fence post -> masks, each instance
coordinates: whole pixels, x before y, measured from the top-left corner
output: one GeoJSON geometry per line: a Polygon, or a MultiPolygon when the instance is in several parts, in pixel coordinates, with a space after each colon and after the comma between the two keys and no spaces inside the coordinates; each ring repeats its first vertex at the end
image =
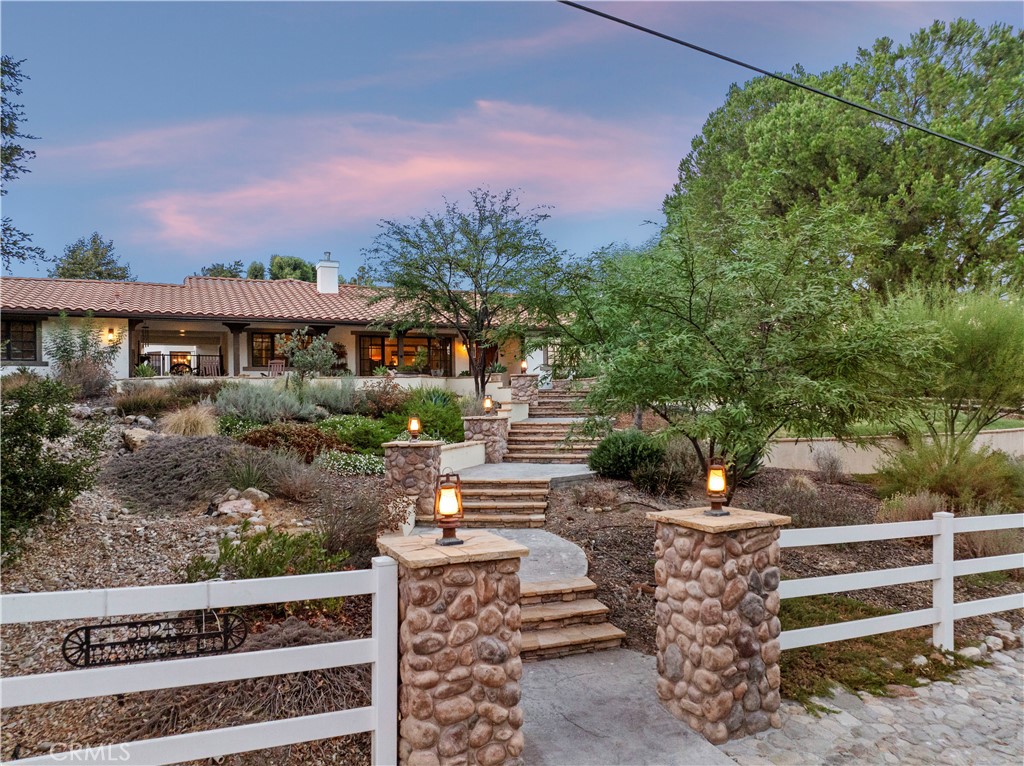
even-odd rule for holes
{"type": "Polygon", "coordinates": [[[938,531],[933,538],[933,563],[938,565],[939,577],[933,581],[933,607],[938,610],[938,620],[933,626],[933,635],[932,642],[935,647],[952,651],[954,647],[954,547],[954,514],[947,512],[938,512],[932,515],[938,523],[938,531]]]}
{"type": "Polygon", "coordinates": [[[377,657],[372,670],[372,699],[376,720],[371,743],[372,753],[371,758],[373,766],[397,766],[398,725],[398,566],[395,560],[387,556],[379,556],[372,559],[372,568],[377,574],[376,590],[372,598],[372,632],[377,651],[377,657]]]}

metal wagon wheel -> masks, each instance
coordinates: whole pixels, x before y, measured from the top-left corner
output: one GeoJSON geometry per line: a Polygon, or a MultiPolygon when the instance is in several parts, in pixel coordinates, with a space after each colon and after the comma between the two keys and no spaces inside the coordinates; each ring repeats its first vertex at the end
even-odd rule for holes
{"type": "Polygon", "coordinates": [[[88,649],[87,632],[85,628],[77,628],[67,634],[62,644],[62,653],[66,661],[70,664],[77,667],[82,667],[88,665],[88,649]]]}
{"type": "Polygon", "coordinates": [[[224,623],[223,633],[225,650],[231,651],[239,647],[246,639],[248,632],[248,626],[246,620],[240,615],[234,612],[230,612],[223,615],[224,623]]]}
{"type": "Polygon", "coordinates": [[[182,361],[171,366],[169,371],[171,375],[176,375],[180,376],[185,375],[192,375],[193,371],[190,365],[182,361]]]}

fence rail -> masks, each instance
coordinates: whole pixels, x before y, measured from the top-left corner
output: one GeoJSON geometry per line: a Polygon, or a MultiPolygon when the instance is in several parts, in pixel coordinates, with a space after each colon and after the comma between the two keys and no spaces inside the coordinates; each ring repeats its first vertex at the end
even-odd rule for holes
{"type": "MultiPolygon", "coordinates": [[[[90,747],[59,753],[67,762],[97,762],[96,753],[107,753],[107,761],[128,764],[165,764],[208,758],[369,731],[373,732],[372,758],[375,765],[397,763],[397,564],[390,557],[376,557],[370,570],[277,578],[69,592],[7,595],[0,597],[0,624],[12,624],[244,606],[359,595],[372,595],[372,638],[296,647],[121,666],[12,677],[0,680],[0,708],[256,678],[360,664],[372,664],[371,704],[366,707],[124,743],[90,747]]],[[[48,755],[16,761],[20,764],[48,764],[55,760],[48,755]]]]}
{"type": "Polygon", "coordinates": [[[955,620],[1024,607],[1024,593],[958,603],[954,602],[953,581],[955,577],[1024,567],[1024,553],[1019,553],[956,561],[954,557],[954,534],[1024,528],[1024,514],[955,518],[951,513],[935,513],[932,520],[793,530],[784,530],[780,536],[780,548],[791,548],[931,536],[933,543],[933,562],[929,564],[857,573],[787,580],[779,584],[779,596],[783,599],[850,591],[929,581],[933,584],[932,607],[905,613],[781,632],[780,641],[783,650],[931,625],[933,629],[932,643],[939,648],[953,649],[953,624],[955,620]]]}

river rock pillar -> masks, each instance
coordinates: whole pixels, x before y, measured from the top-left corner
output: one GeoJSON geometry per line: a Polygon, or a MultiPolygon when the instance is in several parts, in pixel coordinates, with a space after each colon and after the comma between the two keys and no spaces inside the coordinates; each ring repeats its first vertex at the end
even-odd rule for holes
{"type": "Polygon", "coordinates": [[[378,539],[379,550],[399,562],[399,715],[399,763],[405,766],[523,766],[523,711],[519,703],[522,672],[519,563],[529,550],[522,545],[481,530],[458,529],[463,545],[442,547],[435,544],[439,533],[419,536],[388,536],[378,539]]]}
{"type": "Polygon", "coordinates": [[[383,444],[385,452],[385,474],[390,484],[415,502],[417,516],[433,516],[436,484],[441,468],[441,451],[442,441],[419,440],[417,441],[394,441],[383,444]]]}
{"type": "Polygon", "coordinates": [[[512,403],[522,403],[529,404],[538,402],[539,378],[539,374],[514,374],[510,376],[511,394],[511,399],[512,403]]]}
{"type": "Polygon", "coordinates": [[[656,525],[655,552],[657,693],[665,708],[715,744],[780,725],[779,610],[779,528],[790,522],[790,517],[731,508],[728,516],[715,517],[703,515],[707,507],[646,514],[656,525]]]}
{"type": "Polygon", "coordinates": [[[509,420],[507,416],[499,415],[486,415],[484,416],[463,416],[464,440],[468,442],[479,441],[483,442],[485,449],[485,463],[501,463],[508,449],[509,420]]]}

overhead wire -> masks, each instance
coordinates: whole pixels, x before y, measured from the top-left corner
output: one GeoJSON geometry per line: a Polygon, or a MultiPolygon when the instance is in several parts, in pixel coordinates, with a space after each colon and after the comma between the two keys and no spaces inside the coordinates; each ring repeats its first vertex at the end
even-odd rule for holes
{"type": "Polygon", "coordinates": [[[1019,161],[984,148],[892,115],[872,107],[814,87],[807,84],[726,55],[608,13],[568,0],[556,0],[562,4],[634,29],[744,68],[815,94],[867,112],[884,119],[944,140],[949,141],[962,147],[1011,164],[1024,170],[1024,162],[1019,161]]]}

